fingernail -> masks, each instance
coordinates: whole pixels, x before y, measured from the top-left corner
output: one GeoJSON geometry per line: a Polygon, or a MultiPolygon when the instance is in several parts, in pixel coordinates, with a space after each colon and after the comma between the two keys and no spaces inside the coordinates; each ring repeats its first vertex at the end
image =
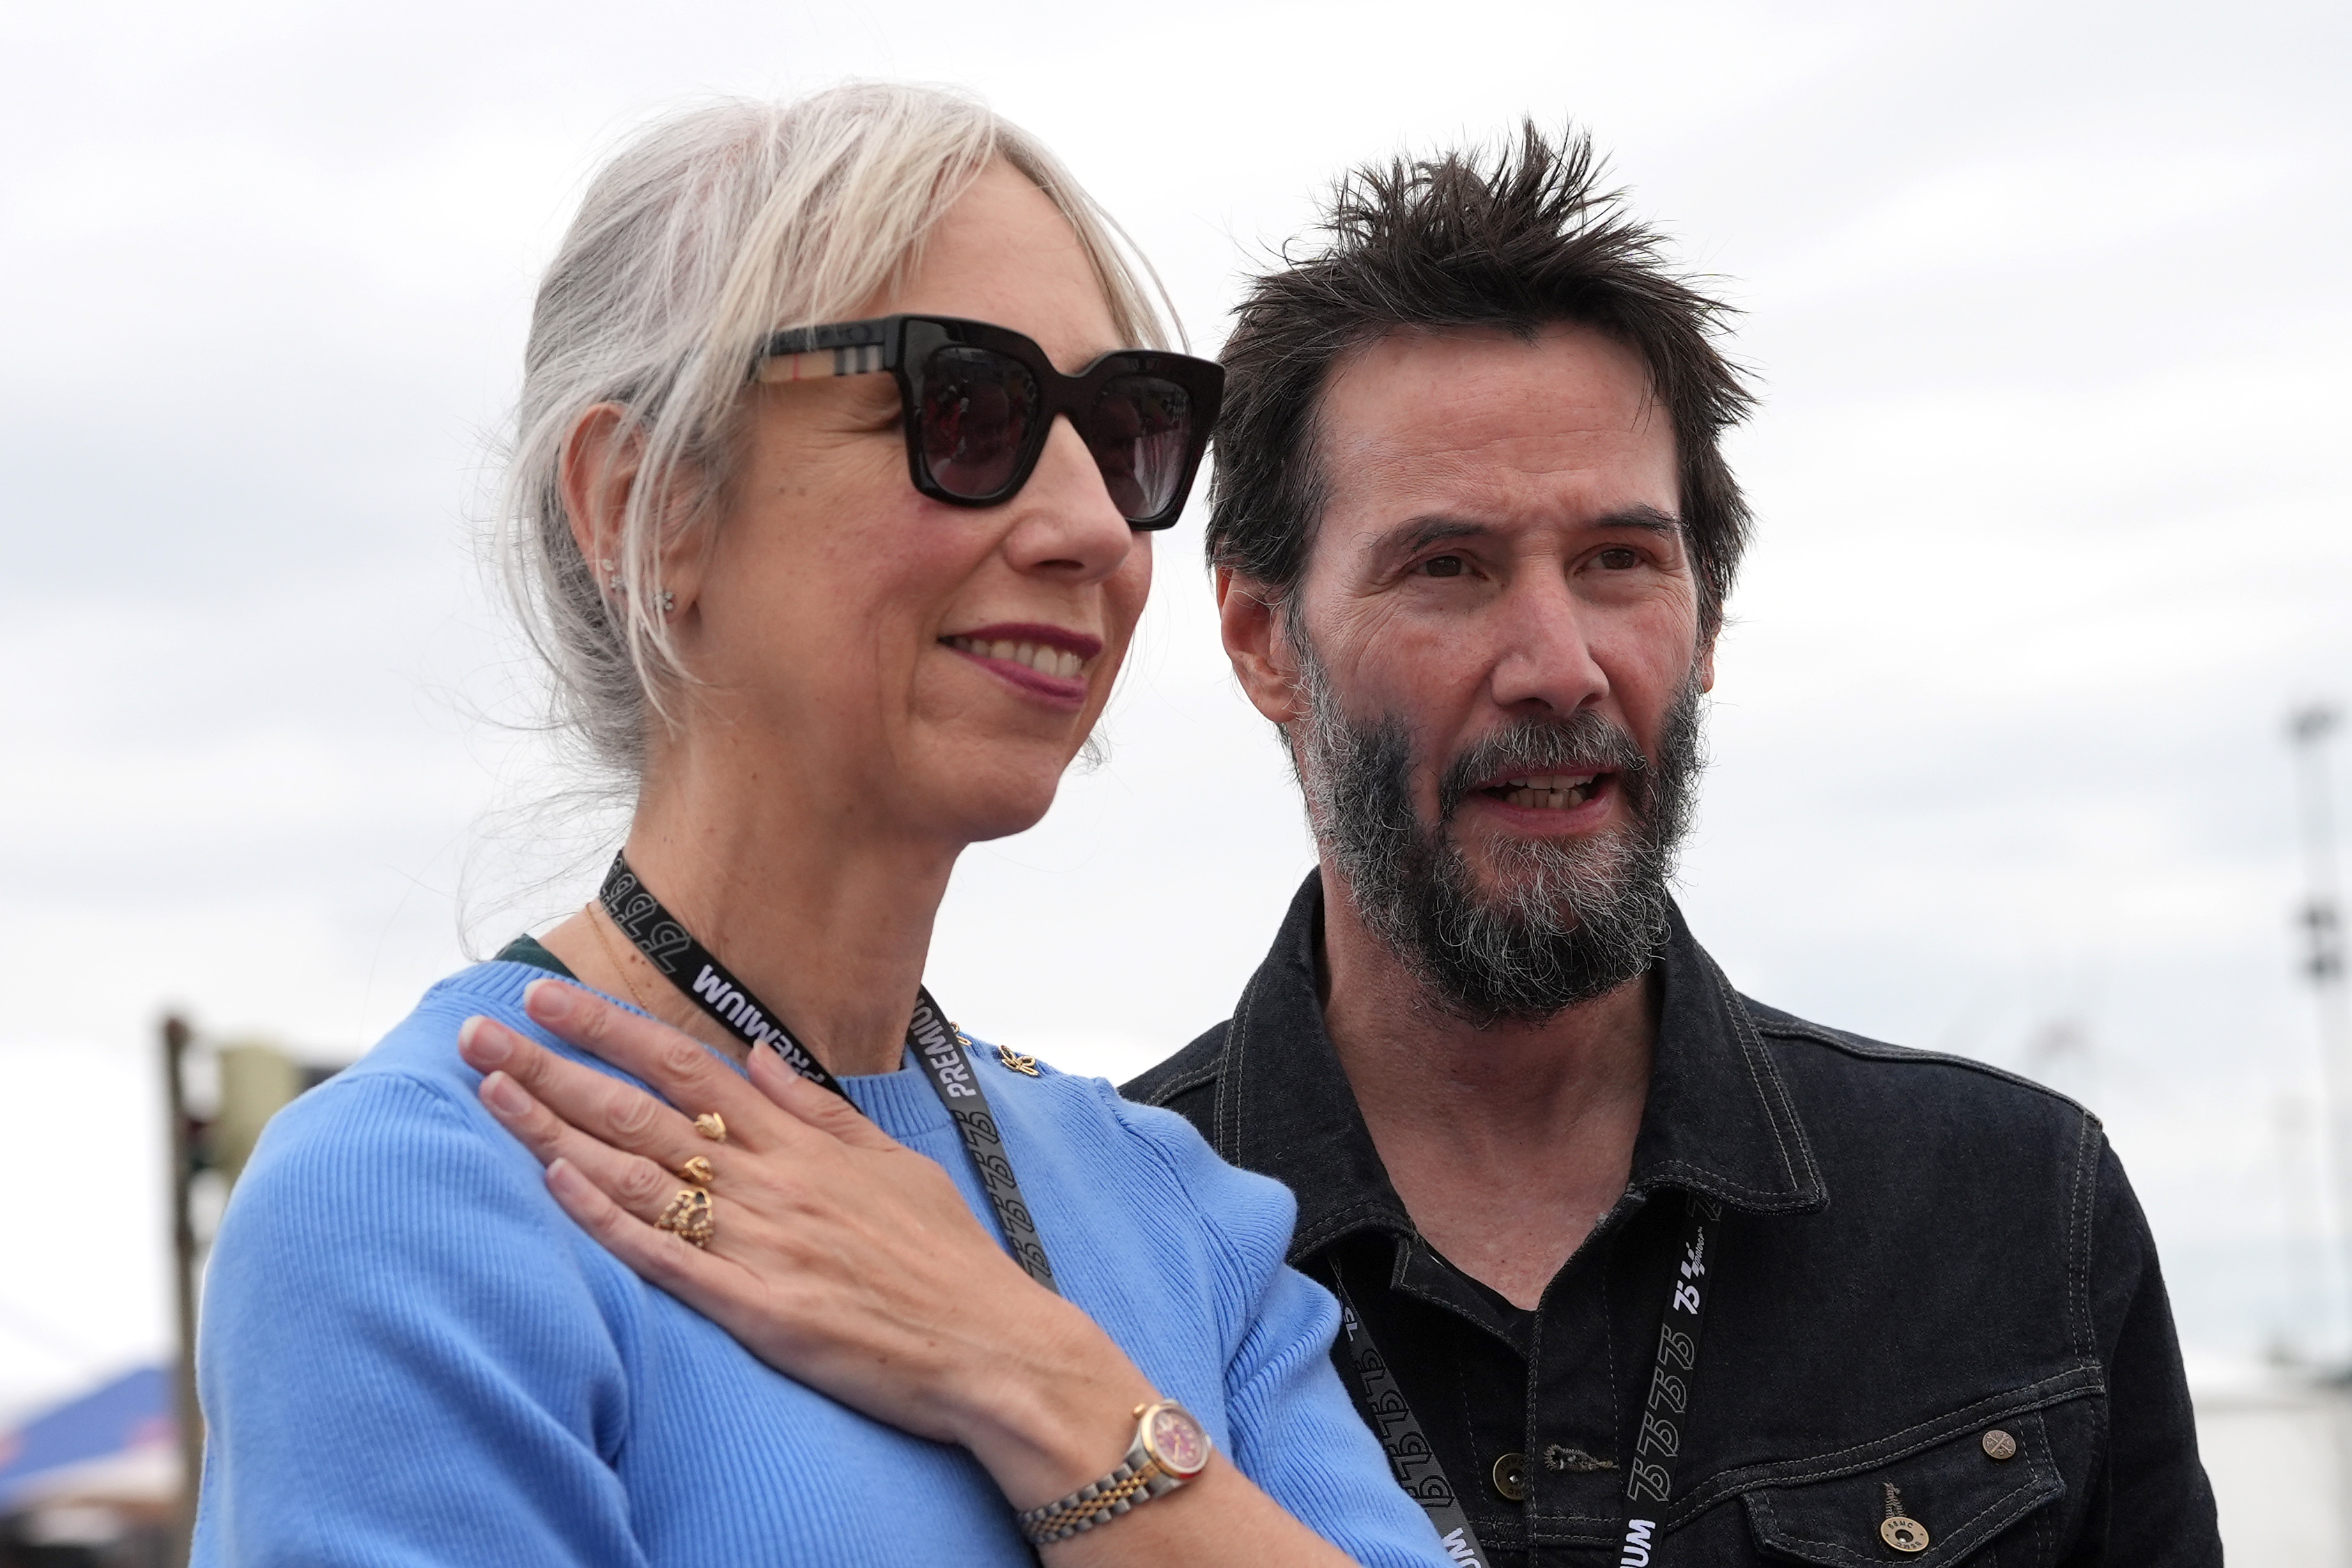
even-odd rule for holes
{"type": "Polygon", "coordinates": [[[492,1026],[487,1018],[478,1016],[465,1020],[458,1034],[458,1044],[461,1055],[471,1065],[484,1068],[498,1066],[511,1055],[511,1045],[503,1030],[492,1026]]]}
{"type": "Polygon", "coordinates": [[[518,1116],[528,1112],[530,1103],[529,1098],[510,1078],[500,1072],[494,1072],[485,1079],[482,1089],[483,1098],[497,1110],[508,1116],[518,1116]]]}
{"type": "Polygon", "coordinates": [[[545,1020],[558,1019],[566,1016],[573,1006],[571,987],[557,980],[534,981],[525,991],[526,1005],[534,1016],[545,1020]]]}
{"type": "Polygon", "coordinates": [[[548,1165],[545,1175],[550,1186],[566,1192],[575,1192],[582,1182],[575,1169],[567,1159],[559,1157],[548,1165]]]}

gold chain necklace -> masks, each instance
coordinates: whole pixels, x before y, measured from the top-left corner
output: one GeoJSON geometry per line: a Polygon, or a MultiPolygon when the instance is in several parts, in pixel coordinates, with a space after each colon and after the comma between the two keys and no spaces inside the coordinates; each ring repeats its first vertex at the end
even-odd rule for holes
{"type": "Polygon", "coordinates": [[[604,912],[598,903],[592,901],[583,906],[583,913],[588,920],[594,938],[609,962],[614,963],[625,985],[642,1011],[649,1016],[656,1016],[652,1005],[638,986],[634,974],[614,945],[604,929],[604,912]]]}

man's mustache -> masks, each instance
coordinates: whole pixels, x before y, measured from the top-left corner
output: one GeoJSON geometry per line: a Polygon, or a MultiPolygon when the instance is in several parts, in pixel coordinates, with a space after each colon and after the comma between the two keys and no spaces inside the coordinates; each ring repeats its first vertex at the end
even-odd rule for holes
{"type": "Polygon", "coordinates": [[[1587,710],[1564,718],[1531,718],[1514,721],[1480,738],[1456,757],[1439,784],[1439,821],[1449,821],[1469,794],[1500,777],[1588,771],[1617,773],[1629,799],[1638,805],[1643,800],[1652,763],[1627,730],[1596,711],[1587,710]]]}

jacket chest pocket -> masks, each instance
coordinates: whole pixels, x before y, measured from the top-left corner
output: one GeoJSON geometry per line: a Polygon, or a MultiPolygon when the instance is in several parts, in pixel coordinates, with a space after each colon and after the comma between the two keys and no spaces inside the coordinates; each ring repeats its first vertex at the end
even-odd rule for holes
{"type": "Polygon", "coordinates": [[[2036,1563],[2020,1531],[1995,1552],[1985,1547],[2065,1491],[2040,1411],[2018,1414],[1874,1468],[1825,1479],[1759,1488],[1743,1500],[1757,1546],[1768,1559],[1850,1568],[1903,1563],[1927,1568],[1965,1563],[2010,1568],[2036,1563]]]}

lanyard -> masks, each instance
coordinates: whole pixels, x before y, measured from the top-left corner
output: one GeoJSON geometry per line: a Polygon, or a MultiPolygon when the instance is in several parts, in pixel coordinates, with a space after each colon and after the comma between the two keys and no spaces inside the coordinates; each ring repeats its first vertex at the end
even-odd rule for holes
{"type": "MultiPolygon", "coordinates": [[[[716,1022],[748,1046],[770,1045],[801,1075],[846,1100],[841,1082],[643,885],[623,854],[617,854],[598,895],[603,907],[647,959],[716,1022]]],[[[948,1021],[926,988],[919,988],[906,1039],[955,1125],[1015,1259],[1035,1281],[1055,1289],[1054,1274],[968,1050],[970,1041],[948,1021]]]]}
{"type": "MultiPolygon", "coordinates": [[[[1660,1322],[1656,1355],[1627,1475],[1625,1527],[1620,1561],[1629,1568],[1644,1568],[1652,1562],[1656,1520],[1643,1515],[1661,1511],[1672,1492],[1672,1465],[1685,1428],[1706,1300],[1712,1296],[1709,1257],[1720,1218],[1720,1206],[1692,1196],[1688,1199],[1681,1253],[1660,1322]]],[[[1335,1258],[1328,1278],[1339,1303],[1346,1368],[1401,1487],[1428,1511],[1448,1553],[1463,1568],[1489,1568],[1489,1560],[1435,1453],[1347,1292],[1335,1258]]]]}
{"type": "Polygon", "coordinates": [[[1491,1568],[1491,1563],[1434,1451],[1352,1303],[1334,1258],[1329,1280],[1339,1305],[1347,1368],[1352,1373],[1364,1410],[1386,1453],[1394,1477],[1401,1488],[1426,1510],[1450,1558],[1463,1568],[1491,1568]]]}

